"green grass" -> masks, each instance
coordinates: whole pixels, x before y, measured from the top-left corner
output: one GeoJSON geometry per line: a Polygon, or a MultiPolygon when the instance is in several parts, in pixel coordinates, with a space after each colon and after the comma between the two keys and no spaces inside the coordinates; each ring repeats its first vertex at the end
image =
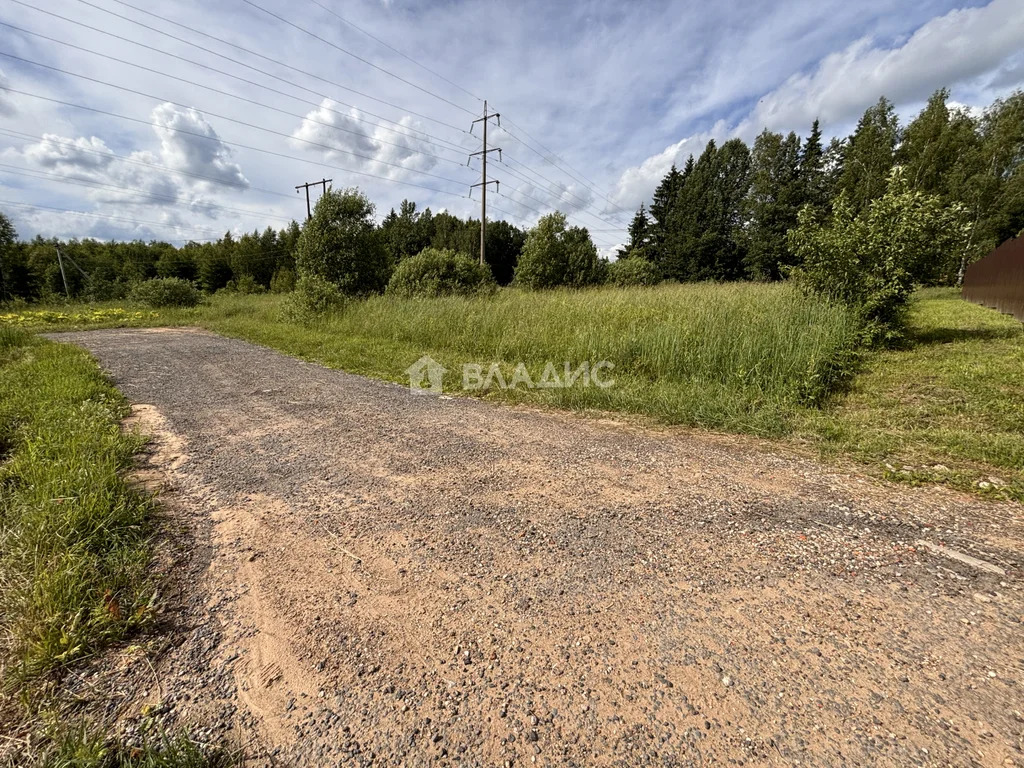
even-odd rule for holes
{"type": "Polygon", "coordinates": [[[205,327],[357,373],[408,383],[407,368],[426,353],[446,367],[445,391],[582,410],[620,411],[652,416],[664,422],[762,434],[780,434],[801,405],[821,398],[848,372],[856,328],[854,319],[843,309],[806,300],[787,285],[673,285],[652,289],[605,289],[576,292],[525,293],[506,290],[493,297],[426,299],[373,298],[347,307],[342,313],[309,327],[280,321],[280,303],[271,297],[217,299],[200,321],[205,327]],[[593,365],[604,360],[614,363],[612,387],[576,386],[564,388],[464,389],[462,364],[498,365],[506,381],[511,381],[515,366],[522,361],[533,382],[539,381],[549,360],[563,376],[566,362],[576,371],[583,361],[593,365]]]}
{"type": "Polygon", "coordinates": [[[910,311],[908,343],[904,348],[870,353],[849,393],[829,408],[807,411],[795,434],[828,456],[848,456],[875,466],[892,479],[913,482],[936,482],[1024,501],[1024,326],[1013,318],[963,301],[955,289],[931,289],[918,292],[910,311]]]}
{"type": "Polygon", "coordinates": [[[493,298],[402,300],[381,297],[349,306],[342,314],[308,326],[284,320],[281,296],[217,295],[200,308],[94,320],[76,327],[123,325],[196,325],[349,371],[405,383],[407,366],[426,353],[447,367],[446,390],[459,392],[462,362],[499,363],[507,379],[518,360],[538,379],[544,362],[613,361],[615,387],[471,392],[489,398],[540,403],[569,409],[615,411],[646,415],[662,422],[783,438],[829,458],[857,460],[893,479],[911,482],[939,482],[989,495],[1024,500],[1024,329],[1016,320],[962,301],[955,289],[928,289],[917,293],[909,314],[909,338],[904,348],[864,353],[848,391],[843,390],[844,377],[852,368],[853,319],[841,310],[809,301],[785,285],[736,284],[532,293],[503,290],[493,298]]]}
{"type": "MultiPolygon", "coordinates": [[[[699,284],[650,288],[536,292],[500,291],[496,296],[434,299],[399,299],[381,296],[348,305],[343,312],[311,325],[285,321],[281,296],[216,295],[205,306],[191,310],[161,310],[156,314],[67,324],[55,327],[88,327],[193,324],[356,373],[407,384],[406,369],[426,353],[446,367],[445,390],[463,393],[462,364],[498,365],[508,381],[520,361],[536,382],[550,360],[561,373],[568,362],[575,371],[581,363],[613,362],[614,387],[529,388],[472,390],[466,393],[497,399],[538,403],[577,410],[618,411],[652,416],[662,422],[765,435],[785,434],[802,405],[820,400],[849,373],[856,330],[854,318],[845,309],[806,299],[788,284],[699,284]]],[[[28,327],[51,328],[56,326],[25,323],[28,327]]]]}
{"type": "Polygon", "coordinates": [[[184,736],[157,738],[137,747],[111,741],[100,731],[81,726],[74,728],[66,728],[55,735],[36,757],[34,765],[38,768],[227,768],[232,765],[238,765],[223,750],[202,748],[184,736]]]}
{"type": "Polygon", "coordinates": [[[80,657],[124,635],[146,621],[152,590],[145,574],[149,557],[146,524],[149,502],[125,483],[123,476],[140,444],[139,438],[120,433],[119,421],[127,412],[126,400],[105,380],[95,362],[80,349],[43,341],[18,330],[0,328],[0,631],[0,649],[8,683],[24,681],[80,657]]]}

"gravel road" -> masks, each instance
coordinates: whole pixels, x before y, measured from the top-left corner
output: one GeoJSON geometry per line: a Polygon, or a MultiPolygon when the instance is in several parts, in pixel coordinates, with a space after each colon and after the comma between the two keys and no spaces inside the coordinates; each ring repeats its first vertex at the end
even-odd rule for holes
{"type": "Polygon", "coordinates": [[[564,414],[413,393],[399,386],[326,369],[254,345],[199,331],[132,329],[55,335],[90,350],[136,407],[136,422],[157,438],[151,469],[160,475],[183,542],[165,568],[179,579],[170,637],[144,682],[123,683],[122,723],[191,724],[210,740],[225,735],[246,744],[253,765],[678,766],[747,765],[1024,765],[1024,600],[1022,594],[1024,523],[1019,505],[991,503],[941,489],[887,485],[750,439],[646,428],[564,414]]]}

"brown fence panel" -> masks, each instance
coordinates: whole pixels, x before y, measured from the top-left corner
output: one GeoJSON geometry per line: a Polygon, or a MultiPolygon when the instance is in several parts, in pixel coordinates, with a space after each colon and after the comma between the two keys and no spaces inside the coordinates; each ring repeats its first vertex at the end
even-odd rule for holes
{"type": "Polygon", "coordinates": [[[962,293],[963,299],[1012,315],[1024,323],[1024,237],[1018,237],[1005,242],[990,254],[968,267],[964,279],[962,293]]]}

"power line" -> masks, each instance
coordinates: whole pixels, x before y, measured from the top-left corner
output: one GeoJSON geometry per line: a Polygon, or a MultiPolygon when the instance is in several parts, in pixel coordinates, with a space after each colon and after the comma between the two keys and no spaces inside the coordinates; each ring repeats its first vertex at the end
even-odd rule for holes
{"type": "Polygon", "coordinates": [[[73,148],[77,152],[83,152],[93,154],[101,157],[117,159],[122,162],[158,169],[170,173],[177,174],[247,191],[251,191],[284,198],[290,201],[294,199],[289,195],[272,190],[256,187],[240,182],[235,182],[219,178],[176,169],[161,165],[123,156],[109,151],[105,152],[81,147],[72,140],[66,140],[50,135],[39,136],[6,129],[0,129],[0,135],[5,135],[11,138],[54,143],[73,148]]]}
{"type": "Polygon", "coordinates": [[[317,0],[310,1],[339,20],[353,28],[429,73],[449,84],[478,101],[482,101],[482,99],[458,84],[392,46],[339,14],[332,9],[317,0]]]}
{"type": "MultiPolygon", "coordinates": [[[[14,2],[37,11],[84,27],[92,30],[156,52],[174,58],[181,60],[194,65],[240,81],[296,100],[303,103],[341,115],[347,118],[369,123],[370,125],[394,132],[404,136],[412,136],[428,144],[431,144],[440,148],[440,144],[448,145],[445,148],[451,148],[462,153],[462,148],[455,144],[423,132],[417,132],[419,135],[412,133],[407,133],[408,127],[369,112],[364,113],[379,119],[397,125],[404,130],[398,130],[366,120],[356,116],[349,115],[307,100],[301,99],[285,92],[270,87],[209,66],[144,44],[86,24],[74,20],[31,5],[20,0],[14,0],[14,2]],[[422,137],[427,136],[426,140],[422,137]]],[[[295,67],[284,62],[266,56],[257,52],[223,39],[172,20],[126,2],[123,0],[112,0],[119,4],[145,14],[182,28],[194,33],[208,38],[266,60],[313,78],[317,79],[343,89],[351,91],[365,97],[385,104],[392,107],[424,118],[459,131],[466,132],[456,126],[452,125],[443,121],[439,121],[429,116],[406,109],[396,104],[377,98],[340,84],[334,81],[328,80],[317,75],[295,67]]],[[[301,89],[325,99],[329,99],[341,105],[350,107],[353,109],[359,109],[358,107],[337,100],[323,93],[310,89],[288,80],[245,63],[224,55],[205,47],[155,28],[151,26],[114,12],[96,5],[85,0],[78,0],[83,4],[114,16],[154,32],[191,46],[261,74],[265,76],[273,78],[294,87],[301,89]]],[[[614,206],[608,198],[592,187],[561,168],[547,157],[541,154],[535,149],[521,139],[510,132],[506,128],[502,128],[511,138],[529,149],[551,164],[557,169],[567,173],[570,177],[614,206]]],[[[525,164],[512,158],[509,158],[514,162],[523,167],[525,171],[537,176],[553,186],[557,186],[555,182],[542,174],[534,170],[525,164]]],[[[578,200],[585,205],[592,204],[566,188],[565,192],[578,200]]],[[[341,130],[348,130],[312,119],[296,115],[302,119],[308,119],[312,121],[323,125],[341,130]]],[[[396,49],[393,49],[402,56],[409,59],[418,65],[430,72],[429,68],[425,67],[396,49]]],[[[451,162],[455,162],[430,153],[420,152],[423,154],[451,162]]],[[[216,92],[225,93],[199,83],[199,87],[203,87],[216,92]]],[[[130,62],[122,62],[118,59],[113,60],[146,69],[140,65],[136,65],[130,62]]],[[[102,56],[104,55],[86,49],[81,49],[87,52],[102,56]]],[[[189,81],[171,76],[170,77],[191,84],[195,84],[189,81]]],[[[382,143],[388,143],[381,139],[370,137],[373,141],[379,141],[382,143]]],[[[232,94],[226,94],[242,100],[251,101],[232,94]]],[[[78,47],[62,41],[54,41],[73,47],[78,47]]],[[[383,45],[387,46],[386,42],[373,38],[383,45]]],[[[629,213],[616,205],[615,207],[624,213],[629,213]]],[[[369,36],[374,37],[364,30],[360,29],[360,31],[369,36]]],[[[40,34],[25,30],[18,30],[32,34],[40,34]]],[[[353,131],[347,131],[357,135],[366,136],[353,131]]],[[[6,25],[13,28],[20,29],[11,25],[6,25]]],[[[460,87],[453,83],[462,90],[466,90],[460,87]]],[[[350,24],[347,20],[341,19],[350,24]]],[[[311,0],[311,2],[316,2],[316,0],[311,0]]],[[[403,145],[395,145],[404,147],[403,145]]],[[[46,36],[38,35],[42,37],[46,36]]]]}
{"type": "MultiPolygon", "coordinates": [[[[594,199],[586,199],[575,193],[564,184],[553,180],[535,170],[518,160],[513,156],[509,155],[507,160],[517,166],[521,167],[524,172],[541,180],[541,182],[529,180],[531,184],[535,185],[542,182],[550,185],[550,188],[544,190],[551,194],[560,196],[563,192],[578,201],[584,209],[594,204],[594,199]]],[[[597,214],[593,214],[598,218],[606,223],[614,225],[616,223],[597,214]]]]}
{"type": "Polygon", "coordinates": [[[96,218],[124,221],[137,225],[146,224],[166,228],[188,231],[209,232],[219,232],[211,228],[199,227],[186,227],[165,222],[157,222],[123,217],[110,214],[105,214],[41,205],[24,203],[16,201],[0,200],[0,205],[10,205],[39,210],[78,215],[96,218]]]}
{"type": "MultiPolygon", "coordinates": [[[[405,54],[379,38],[373,35],[334,11],[317,0],[309,0],[314,4],[326,11],[344,23],[349,25],[370,38],[428,72],[440,78],[451,85],[472,97],[481,100],[481,99],[461,86],[422,64],[415,59],[405,54]]],[[[625,213],[630,213],[617,206],[605,196],[595,189],[590,190],[604,199],[619,210],[625,213]]],[[[524,142],[513,135],[505,128],[501,128],[505,133],[523,145],[528,146],[524,142]]],[[[574,177],[563,169],[559,169],[584,186],[587,187],[587,183],[574,177]]],[[[567,191],[586,205],[590,205],[590,201],[585,201],[567,190],[567,191]]],[[[548,150],[550,154],[561,160],[558,156],[548,150]]],[[[256,5],[248,0],[244,0],[251,5],[256,5]]],[[[555,184],[549,179],[544,179],[550,183],[555,184]]],[[[590,182],[592,188],[594,183],[590,182]]],[[[526,168],[525,164],[521,164],[526,168]]],[[[584,174],[580,173],[581,177],[584,174]]],[[[121,0],[114,0],[119,2],[121,0]]],[[[513,121],[506,121],[511,123],[513,121]]],[[[523,133],[526,133],[524,129],[523,133]]]]}
{"type": "Polygon", "coordinates": [[[472,111],[434,92],[400,76],[320,36],[313,32],[298,25],[250,0],[242,0],[247,4],[280,21],[349,56],[418,90],[454,107],[472,115],[472,111]]]}
{"type": "MultiPolygon", "coordinates": [[[[534,182],[506,164],[506,171],[533,188],[545,193],[551,197],[558,203],[564,202],[558,195],[553,192],[535,186],[534,182]]],[[[585,214],[602,223],[615,225],[615,222],[610,221],[588,210],[584,207],[581,207],[567,215],[580,215],[585,214]]],[[[520,188],[513,190],[513,194],[517,192],[547,208],[558,209],[558,205],[553,205],[549,202],[539,199],[520,188]]],[[[608,232],[624,232],[626,227],[616,227],[612,229],[597,230],[588,228],[588,231],[595,232],[599,231],[608,232]]],[[[506,193],[505,197],[512,199],[506,193]]],[[[573,194],[565,189],[568,194],[573,194]]]]}
{"type": "MultiPolygon", "coordinates": [[[[399,148],[415,154],[420,154],[461,167],[462,162],[424,151],[414,149],[407,144],[393,142],[330,123],[324,122],[311,117],[289,112],[273,106],[204,84],[106,54],[0,21],[0,25],[55,43],[128,66],[132,67],[257,106],[308,122],[364,138],[374,142],[399,148]]],[[[324,109],[348,119],[353,119],[351,115],[330,108],[242,78],[236,78],[242,81],[315,107],[319,109],[324,109]]],[[[424,141],[412,133],[401,135],[424,141]]],[[[210,68],[213,71],[232,77],[229,73],[210,68]]]]}
{"type": "Polygon", "coordinates": [[[514,126],[538,145],[547,155],[536,149],[510,132],[506,127],[502,129],[508,136],[539,156],[543,160],[555,167],[606,201],[614,208],[623,213],[628,214],[633,213],[618,205],[596,188],[596,184],[588,180],[581,172],[582,180],[573,175],[568,169],[575,170],[557,154],[547,148],[514,122],[508,119],[507,123],[514,126]],[[561,161],[566,167],[562,168],[550,158],[561,161]]]}
{"type": "Polygon", "coordinates": [[[63,174],[24,168],[7,164],[0,163],[0,167],[7,173],[32,178],[50,179],[62,183],[103,188],[139,194],[152,200],[166,202],[191,209],[198,207],[220,210],[227,212],[263,218],[276,219],[281,221],[292,222],[292,218],[254,210],[237,208],[211,203],[191,203],[174,196],[162,195],[138,188],[106,183],[88,179],[78,179],[69,177],[63,174]]]}
{"type": "MultiPolygon", "coordinates": [[[[203,110],[204,114],[223,120],[315,147],[350,155],[367,161],[397,168],[401,170],[419,174],[457,185],[463,185],[463,182],[428,172],[405,167],[405,166],[358,153],[334,145],[330,145],[299,138],[286,133],[209,111],[203,110]]],[[[0,55],[69,76],[75,77],[136,95],[174,105],[187,110],[196,108],[189,105],[174,101],[99,79],[20,57],[0,51],[0,55]]],[[[204,134],[176,129],[150,122],[163,130],[174,130],[209,140],[222,141],[219,137],[211,137],[204,134]]],[[[348,171],[352,173],[363,173],[358,171],[348,171]]],[[[3,89],[18,92],[13,89],[3,89]]]]}
{"type": "MultiPolygon", "coordinates": [[[[532,207],[510,197],[506,194],[502,192],[497,192],[500,196],[519,206],[531,211],[539,215],[544,215],[542,210],[532,207]]],[[[604,247],[611,247],[618,244],[599,243],[594,239],[595,243],[604,247]]],[[[514,215],[506,211],[500,211],[509,215],[514,215]]],[[[590,234],[590,229],[585,228],[590,234]]]]}
{"type": "MultiPolygon", "coordinates": [[[[464,133],[464,129],[454,125],[408,109],[306,71],[251,50],[123,2],[114,0],[128,7],[214,40],[298,73],[404,112],[464,133]]],[[[241,61],[225,55],[211,49],[84,0],[78,0],[82,4],[219,58],[320,97],[354,109],[358,107],[241,61]]],[[[107,31],[32,5],[21,0],[10,0],[30,9],[70,23],[194,65],[260,87],[267,87],[224,71],[107,31]]],[[[399,131],[356,117],[352,118],[398,133],[408,135],[408,127],[379,115],[363,110],[368,115],[404,129],[399,131]]],[[[447,144],[459,152],[464,149],[458,145],[420,131],[439,144],[447,144]]]]}
{"type": "MultiPolygon", "coordinates": [[[[559,205],[553,205],[549,202],[541,200],[526,192],[521,187],[513,191],[518,193],[546,207],[557,209],[559,205]]],[[[580,215],[585,214],[602,223],[615,225],[615,223],[604,218],[582,207],[577,210],[580,215]]],[[[517,178],[535,189],[538,189],[531,180],[510,167],[506,167],[506,171],[513,174],[517,178]]],[[[556,193],[543,189],[538,190],[544,192],[549,195],[559,203],[563,202],[556,193]]],[[[625,231],[627,227],[619,227],[614,229],[606,230],[614,232],[625,231]]]]}
{"type": "MultiPolygon", "coordinates": [[[[478,101],[482,101],[482,99],[458,84],[437,72],[433,70],[372,34],[339,14],[318,0],[311,0],[309,1],[330,14],[344,23],[352,27],[358,31],[429,73],[437,77],[478,101]]],[[[597,185],[593,182],[589,182],[591,191],[604,199],[610,204],[623,213],[632,213],[614,204],[614,203],[594,188],[597,185]]],[[[527,147],[526,143],[512,135],[506,128],[502,128],[503,131],[515,140],[527,147]]],[[[588,186],[586,182],[574,178],[564,169],[561,170],[586,188],[588,186]]],[[[549,154],[562,161],[567,167],[572,168],[566,162],[549,150],[547,150],[549,154]]],[[[565,191],[580,200],[586,205],[590,205],[590,201],[585,201],[567,190],[565,191]]],[[[582,173],[577,171],[582,176],[584,180],[589,181],[582,173]]],[[[251,5],[255,5],[255,3],[245,0],[251,5]]],[[[524,134],[528,135],[525,130],[520,128],[524,134]]],[[[550,183],[555,184],[549,179],[544,179],[550,183]]],[[[528,166],[520,163],[523,167],[528,169],[528,166]]],[[[514,125],[516,124],[511,121],[506,121],[514,125]]],[[[115,0],[115,2],[121,2],[124,0],[115,0]]],[[[536,174],[543,178],[542,174],[536,174]]],[[[537,142],[542,148],[544,147],[537,142]]],[[[542,159],[547,159],[542,156],[542,159]]]]}
{"type": "MultiPolygon", "coordinates": [[[[186,26],[136,7],[120,0],[113,1],[150,15],[220,42],[281,66],[288,68],[376,102],[390,106],[400,111],[426,119],[457,131],[464,132],[460,127],[403,107],[358,90],[304,71],[280,61],[186,26]]],[[[80,3],[188,45],[204,50],[219,57],[271,77],[275,76],[244,63],[208,49],[192,42],[92,3],[87,0],[78,0],[80,3]]],[[[12,0],[20,4],[27,5],[20,0],[12,0]]]]}
{"type": "MultiPolygon", "coordinates": [[[[386,101],[297,68],[284,62],[272,58],[231,42],[172,20],[131,4],[122,0],[112,0],[120,5],[124,6],[158,19],[253,55],[300,73],[349,91],[378,102],[437,123],[461,132],[466,132],[459,127],[386,101]]],[[[530,134],[511,120],[505,121],[514,126],[538,145],[547,155],[543,154],[528,143],[516,136],[503,126],[502,130],[511,138],[539,156],[543,160],[564,173],[602,199],[622,214],[633,213],[619,206],[596,188],[596,183],[590,180],[581,172],[576,169],[530,134]],[[561,162],[566,168],[560,166],[552,158],[561,162]],[[574,175],[570,170],[580,175],[582,179],[574,175]]],[[[86,0],[77,0],[83,4],[191,46],[195,47],[231,62],[297,87],[302,88],[323,98],[332,98],[311,90],[244,63],[223,55],[192,42],[173,35],[96,5],[86,0]]],[[[401,77],[358,56],[264,8],[249,0],[244,0],[249,4],[291,26],[349,55],[354,56],[365,63],[420,90],[425,92],[471,114],[471,111],[452,102],[401,77]]],[[[415,60],[359,27],[330,9],[322,5],[316,0],[310,0],[344,22],[357,29],[364,34],[427,71],[437,76],[474,98],[478,97],[442,75],[421,64],[415,60]]],[[[76,23],[74,21],[24,3],[20,0],[12,0],[22,5],[76,23]]],[[[459,151],[463,151],[461,147],[436,137],[429,137],[453,147],[459,151]]],[[[376,118],[390,122],[385,118],[367,113],[376,118]]],[[[553,184],[551,180],[538,173],[540,177],[553,184]]],[[[520,163],[526,170],[531,170],[527,165],[520,163]]],[[[95,30],[109,35],[103,30],[95,30]]],[[[570,192],[575,198],[582,199],[570,192]]],[[[201,66],[206,66],[193,62],[189,62],[201,66]]],[[[221,73],[233,77],[230,73],[221,73]]],[[[155,49],[170,56],[175,56],[155,49]]],[[[267,87],[254,84],[258,87],[267,87]]],[[[338,101],[339,105],[345,103],[338,101]]]]}
{"type": "Polygon", "coordinates": [[[393,179],[375,174],[346,168],[319,161],[289,155],[265,149],[181,129],[163,125],[97,108],[73,103],[0,85],[0,90],[46,101],[64,106],[92,112],[174,132],[219,142],[225,145],[257,152],[296,162],[300,162],[321,167],[331,168],[355,175],[364,176],[392,183],[423,189],[437,193],[465,199],[465,195],[412,182],[393,179]]]}

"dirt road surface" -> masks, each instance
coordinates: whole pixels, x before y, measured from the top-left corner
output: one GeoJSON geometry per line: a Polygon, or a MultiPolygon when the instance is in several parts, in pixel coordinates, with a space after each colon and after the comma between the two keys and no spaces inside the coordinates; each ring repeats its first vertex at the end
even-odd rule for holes
{"type": "Polygon", "coordinates": [[[126,730],[152,724],[189,725],[203,738],[244,743],[251,765],[680,766],[755,765],[1024,765],[1024,601],[1021,593],[1024,534],[1021,506],[988,502],[940,489],[885,485],[751,440],[648,428],[411,392],[400,386],[324,369],[250,344],[194,330],[110,330],[59,336],[91,350],[136,407],[135,424],[157,438],[148,471],[159,475],[178,545],[163,552],[164,568],[178,587],[166,596],[169,638],[148,669],[125,652],[107,675],[120,696],[107,706],[126,730]]]}

